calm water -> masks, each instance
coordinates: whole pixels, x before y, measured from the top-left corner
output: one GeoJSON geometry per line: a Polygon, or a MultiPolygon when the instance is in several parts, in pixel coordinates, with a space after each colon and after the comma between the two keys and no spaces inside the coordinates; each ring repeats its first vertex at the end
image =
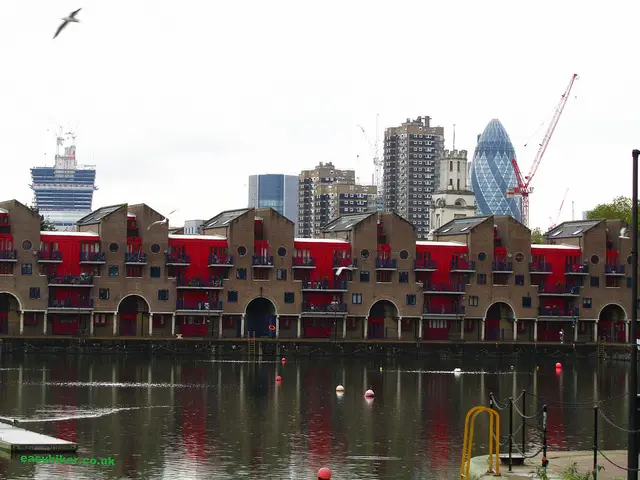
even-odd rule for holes
{"type": "MultiPolygon", "coordinates": [[[[331,467],[334,479],[457,479],[460,464],[464,417],[470,407],[487,403],[490,390],[500,399],[519,395],[523,388],[539,396],[527,398],[529,414],[541,407],[543,400],[549,404],[549,449],[591,449],[594,413],[588,404],[594,397],[609,398],[626,392],[626,364],[567,363],[558,375],[552,358],[537,371],[535,364],[501,362],[472,362],[377,359],[348,359],[326,360],[250,363],[235,360],[155,359],[128,357],[88,357],[30,356],[23,359],[3,358],[0,364],[0,415],[28,421],[27,428],[79,443],[79,457],[113,457],[116,467],[22,464],[18,458],[0,457],[0,479],[238,479],[315,479],[319,467],[331,467]],[[369,402],[362,396],[369,385],[375,390],[376,398],[369,402]],[[343,396],[336,396],[335,387],[341,383],[347,388],[343,396]],[[456,366],[462,368],[463,374],[450,373],[456,366]],[[274,380],[278,374],[284,378],[279,386],[274,380]]],[[[624,448],[627,435],[601,422],[599,435],[601,449],[624,448]]],[[[607,415],[625,425],[627,395],[601,405],[607,415]]],[[[474,453],[486,449],[487,432],[480,428],[474,453]]],[[[530,428],[529,449],[535,451],[540,444],[539,433],[530,428]]],[[[503,434],[508,430],[507,414],[503,415],[503,434]]]]}

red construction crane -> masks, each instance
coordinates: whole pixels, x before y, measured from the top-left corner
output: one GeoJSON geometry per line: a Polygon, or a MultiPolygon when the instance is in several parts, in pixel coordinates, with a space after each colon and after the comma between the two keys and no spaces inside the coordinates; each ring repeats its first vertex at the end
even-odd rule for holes
{"type": "Polygon", "coordinates": [[[554,114],[546,133],[540,145],[532,164],[530,172],[527,176],[523,177],[516,159],[512,159],[512,164],[518,185],[507,189],[507,198],[518,196],[522,196],[521,205],[521,219],[525,226],[529,226],[529,196],[534,190],[530,185],[545,152],[569,97],[573,85],[578,76],[577,74],[573,74],[570,82],[555,110],[554,114]]]}

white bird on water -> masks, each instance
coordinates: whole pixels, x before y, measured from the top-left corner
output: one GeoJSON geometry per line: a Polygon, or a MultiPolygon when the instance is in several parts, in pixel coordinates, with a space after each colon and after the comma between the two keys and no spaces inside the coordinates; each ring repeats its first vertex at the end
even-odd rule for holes
{"type": "Polygon", "coordinates": [[[169,213],[169,215],[162,220],[157,221],[152,223],[148,228],[147,230],[149,230],[153,227],[157,225],[159,225],[165,223],[168,225],[169,221],[169,216],[177,211],[177,209],[169,213]]]}
{"type": "Polygon", "coordinates": [[[72,12],[66,17],[62,18],[63,22],[59,27],[54,36],[53,38],[54,40],[69,23],[78,23],[81,21],[74,17],[83,9],[81,8],[72,12]]]}

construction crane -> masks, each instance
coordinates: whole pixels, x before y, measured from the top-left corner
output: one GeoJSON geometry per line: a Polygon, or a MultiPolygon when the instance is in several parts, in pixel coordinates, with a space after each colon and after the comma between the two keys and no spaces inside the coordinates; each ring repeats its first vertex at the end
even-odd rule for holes
{"type": "Polygon", "coordinates": [[[563,207],[565,201],[569,190],[569,188],[568,187],[561,202],[560,206],[555,222],[553,220],[550,216],[549,219],[551,223],[549,230],[553,229],[558,223],[559,218],[561,214],[563,207]]]}
{"type": "Polygon", "coordinates": [[[516,159],[512,159],[512,164],[518,186],[508,188],[506,193],[507,199],[516,196],[521,196],[521,219],[525,226],[529,226],[529,196],[533,191],[533,187],[531,187],[531,183],[557,125],[566,104],[575,81],[579,76],[573,73],[570,83],[563,94],[559,103],[556,108],[552,119],[536,154],[529,174],[523,177],[516,159]]]}
{"type": "Polygon", "coordinates": [[[375,143],[372,143],[365,130],[361,125],[358,125],[369,145],[372,149],[374,157],[373,159],[374,169],[374,183],[377,189],[377,195],[378,199],[382,199],[383,184],[382,171],[383,165],[383,161],[380,156],[379,149],[379,114],[376,114],[376,122],[375,143]]]}

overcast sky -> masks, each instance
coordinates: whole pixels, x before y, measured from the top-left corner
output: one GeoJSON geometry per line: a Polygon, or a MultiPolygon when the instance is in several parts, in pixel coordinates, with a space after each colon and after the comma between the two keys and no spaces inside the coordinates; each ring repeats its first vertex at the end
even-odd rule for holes
{"type": "Polygon", "coordinates": [[[538,127],[549,118],[574,72],[581,75],[533,183],[535,191],[531,198],[531,225],[547,228],[556,217],[566,189],[570,188],[560,220],[570,220],[573,200],[577,219],[582,211],[621,194],[630,195],[631,149],[640,147],[640,63],[638,53],[640,2],[533,1],[332,1],[216,2],[201,0],[163,1],[6,0],[0,3],[0,17],[7,19],[0,30],[0,133],[3,163],[0,197],[31,203],[29,167],[53,164],[56,124],[73,125],[77,132],[78,163],[97,164],[97,184],[93,208],[121,202],[146,203],[164,215],[177,208],[170,222],[176,225],[189,218],[209,218],[220,211],[247,205],[247,175],[261,173],[297,173],[322,161],[332,161],[341,168],[355,168],[362,182],[372,178],[372,152],[357,125],[362,124],[373,140],[377,112],[382,129],[421,115],[431,115],[433,124],[445,126],[446,148],[452,147],[452,125],[456,123],[456,147],[473,153],[477,136],[492,118],[499,118],[510,135],[523,170],[528,171],[545,128],[538,127]],[[72,24],[52,41],[61,17],[81,6],[80,24],[72,24]]]}

